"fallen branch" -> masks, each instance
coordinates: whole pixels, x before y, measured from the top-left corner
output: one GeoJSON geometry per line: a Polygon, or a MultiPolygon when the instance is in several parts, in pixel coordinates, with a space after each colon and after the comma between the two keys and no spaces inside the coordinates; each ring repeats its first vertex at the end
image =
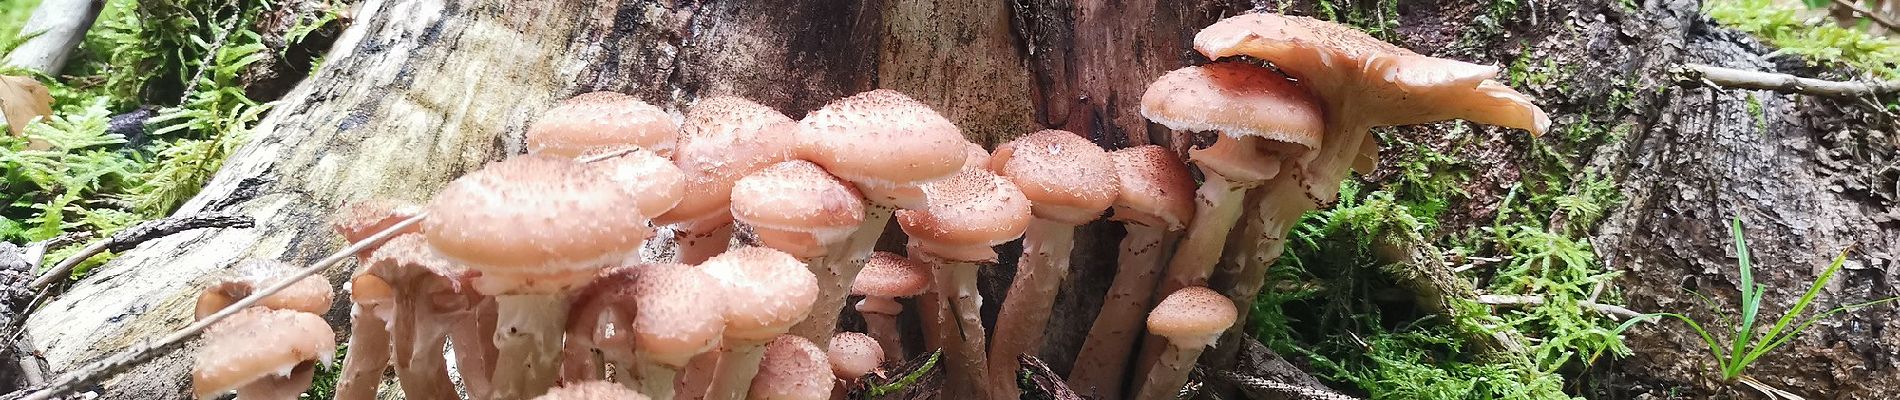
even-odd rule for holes
{"type": "Polygon", "coordinates": [[[282,278],[276,283],[260,290],[155,342],[143,342],[109,357],[81,367],[60,376],[46,387],[22,396],[10,395],[0,398],[8,400],[50,400],[74,393],[85,383],[107,378],[127,370],[131,367],[183,346],[188,341],[203,333],[207,328],[228,317],[257,303],[264,297],[278,292],[305,278],[325,270],[372,246],[379,245],[400,231],[418,223],[426,216],[426,212],[408,218],[361,241],[348,246],[317,262],[282,278]]]}
{"type": "Polygon", "coordinates": [[[144,242],[188,230],[210,228],[251,228],[254,222],[251,217],[224,213],[206,213],[180,217],[174,217],[144,222],[118,232],[106,239],[87,246],[39,275],[27,288],[36,291],[43,289],[69,275],[72,269],[88,258],[106,251],[122,252],[131,249],[144,242]]]}
{"type": "Polygon", "coordinates": [[[1832,81],[1800,77],[1786,74],[1752,71],[1696,64],[1686,64],[1676,69],[1682,83],[1716,87],[1772,91],[1844,99],[1860,98],[1900,93],[1900,81],[1832,81]]]}
{"type": "Polygon", "coordinates": [[[1256,377],[1242,375],[1231,371],[1217,371],[1211,375],[1227,381],[1235,386],[1247,391],[1249,395],[1259,396],[1259,398],[1283,398],[1301,400],[1358,400],[1357,398],[1328,390],[1319,389],[1308,386],[1282,382],[1256,377]]]}
{"type": "MultiPolygon", "coordinates": [[[[4,57],[6,65],[28,69],[49,75],[57,75],[64,66],[98,16],[104,5],[104,1],[88,0],[45,0],[36,8],[17,34],[29,38],[4,57]]],[[[17,32],[0,32],[0,35],[13,35],[17,32]]]]}
{"type": "MultiPolygon", "coordinates": [[[[1544,305],[1546,301],[1545,297],[1533,295],[1507,295],[1485,294],[1477,297],[1476,302],[1482,304],[1494,306],[1508,306],[1519,307],[1544,305]]],[[[1587,301],[1578,301],[1576,306],[1604,315],[1623,319],[1634,318],[1644,315],[1624,307],[1587,301]]]]}
{"type": "Polygon", "coordinates": [[[1888,18],[1884,14],[1867,9],[1849,0],[1833,0],[1833,4],[1847,9],[1866,17],[1875,23],[1882,26],[1891,31],[1900,31],[1900,25],[1888,18]]]}

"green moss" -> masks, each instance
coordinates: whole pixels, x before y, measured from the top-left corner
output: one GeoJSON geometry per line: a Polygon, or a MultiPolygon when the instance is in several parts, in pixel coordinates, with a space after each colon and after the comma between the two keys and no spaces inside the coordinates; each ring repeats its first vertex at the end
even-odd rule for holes
{"type": "Polygon", "coordinates": [[[1704,4],[1704,10],[1709,16],[1726,25],[1758,36],[1786,53],[1800,55],[1811,62],[1831,66],[1848,66],[1884,79],[1900,79],[1900,40],[1870,34],[1858,29],[1840,27],[1816,17],[1805,15],[1801,6],[1772,0],[1712,0],[1704,4]]]}

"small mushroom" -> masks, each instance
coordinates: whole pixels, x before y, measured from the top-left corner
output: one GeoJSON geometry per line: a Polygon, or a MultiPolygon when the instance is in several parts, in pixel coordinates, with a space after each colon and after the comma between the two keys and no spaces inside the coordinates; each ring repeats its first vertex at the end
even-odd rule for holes
{"type": "Polygon", "coordinates": [[[855,332],[838,332],[832,339],[827,349],[827,356],[832,372],[840,383],[834,390],[834,398],[843,398],[844,392],[856,384],[860,378],[875,371],[886,356],[878,341],[867,335],[855,332]]]}
{"type": "Polygon", "coordinates": [[[639,268],[632,293],[637,313],[630,323],[632,344],[635,348],[633,365],[627,369],[632,373],[631,380],[622,382],[656,400],[670,400],[675,398],[675,380],[679,372],[693,358],[712,349],[718,344],[726,325],[726,295],[717,279],[698,268],[676,264],[653,264],[639,268]]]}
{"type": "Polygon", "coordinates": [[[733,185],[737,180],[758,170],[790,158],[795,145],[797,122],[769,107],[736,97],[723,96],[698,101],[685,111],[685,121],[674,156],[674,163],[686,175],[685,197],[674,209],[656,218],[655,224],[675,224],[680,263],[696,264],[725,251],[730,242],[732,217],[728,210],[733,185]]]}
{"type": "Polygon", "coordinates": [[[647,396],[612,382],[596,380],[581,382],[571,383],[552,389],[545,394],[535,398],[535,400],[650,400],[647,396]]]}
{"type": "Polygon", "coordinates": [[[594,151],[632,146],[643,148],[668,157],[678,136],[678,127],[669,114],[659,108],[624,94],[612,92],[592,92],[578,95],[559,103],[545,112],[526,131],[526,144],[529,152],[557,157],[574,158],[594,151]]]}
{"type": "Polygon", "coordinates": [[[747,399],[752,400],[826,400],[831,396],[834,378],[824,349],[801,337],[783,334],[766,345],[757,377],[751,381],[747,399]]]}
{"type": "Polygon", "coordinates": [[[842,309],[847,291],[897,208],[918,208],[924,206],[924,195],[916,186],[950,177],[966,164],[968,144],[958,127],[923,103],[894,90],[878,89],[837,100],[808,114],[799,124],[799,156],[819,165],[833,175],[853,183],[869,203],[860,224],[841,245],[838,254],[828,258],[826,269],[837,276],[835,290],[825,290],[818,302],[819,316],[797,326],[791,331],[823,344],[835,329],[837,311],[842,309]]]}
{"type": "Polygon", "coordinates": [[[1159,146],[1145,145],[1112,152],[1120,189],[1111,219],[1124,222],[1127,234],[1121,243],[1117,272],[1101,308],[1078,355],[1068,380],[1070,387],[1097,398],[1114,399],[1121,398],[1130,354],[1142,329],[1143,316],[1153,303],[1153,288],[1160,277],[1161,257],[1166,253],[1169,234],[1184,229],[1193,216],[1195,205],[1193,201],[1194,184],[1185,164],[1172,152],[1159,146]]]}
{"type": "Polygon", "coordinates": [[[1168,338],[1168,344],[1157,364],[1151,367],[1135,400],[1168,400],[1175,399],[1204,348],[1213,343],[1226,329],[1234,324],[1237,318],[1235,305],[1220,293],[1198,286],[1181,289],[1159,302],[1146,321],[1149,332],[1168,338]]]}
{"type": "Polygon", "coordinates": [[[822,285],[837,286],[836,278],[827,271],[819,258],[828,255],[828,249],[842,242],[858,225],[864,216],[864,201],[856,189],[840,181],[815,164],[800,159],[778,163],[742,178],[732,187],[732,211],[734,218],[751,226],[762,244],[812,262],[812,273],[823,273],[822,285]]]}
{"type": "Polygon", "coordinates": [[[192,395],[199,399],[213,398],[235,389],[242,399],[295,399],[311,385],[315,363],[329,364],[335,353],[335,340],[330,327],[318,315],[298,311],[252,307],[240,311],[215,324],[205,332],[205,343],[198,351],[192,374],[192,395]]]}
{"type": "Polygon", "coordinates": [[[977,271],[982,266],[995,264],[997,255],[992,247],[1019,238],[1029,225],[1031,204],[1015,184],[984,169],[967,167],[953,177],[924,185],[927,209],[902,211],[896,214],[900,226],[918,245],[914,256],[936,265],[935,277],[941,303],[956,320],[956,337],[944,341],[948,379],[946,386],[955,398],[990,398],[984,389],[988,373],[984,330],[980,316],[981,296],[976,287],[977,271]]]}
{"type": "Polygon", "coordinates": [[[560,365],[560,353],[570,291],[586,283],[601,267],[618,263],[634,252],[651,233],[646,218],[633,211],[644,202],[599,171],[571,160],[544,156],[528,155],[497,162],[453,181],[429,205],[430,216],[422,224],[427,244],[442,256],[482,273],[473,282],[478,293],[495,297],[497,312],[495,369],[492,380],[494,398],[506,400],[528,398],[543,393],[553,385],[560,365]]]}
{"type": "Polygon", "coordinates": [[[991,380],[988,384],[994,398],[1007,399],[1020,397],[1016,382],[1017,357],[1022,354],[1038,354],[1057,293],[1069,272],[1076,227],[1096,219],[1113,204],[1119,190],[1113,162],[1108,152],[1083,137],[1067,131],[1043,130],[1020,137],[997,148],[990,158],[990,168],[1014,183],[1032,204],[1033,218],[1024,235],[1023,250],[1012,285],[1004,298],[988,360],[991,380]]]}
{"type": "MultiPolygon", "coordinates": [[[[194,312],[194,319],[200,319],[217,312],[242,299],[248,297],[256,290],[276,283],[280,279],[294,271],[295,267],[279,261],[263,260],[251,260],[240,265],[237,277],[221,280],[207,288],[198,299],[194,312]]],[[[310,276],[299,280],[285,289],[266,296],[253,306],[320,314],[328,312],[333,302],[334,293],[328,281],[321,276],[310,276]]]]}
{"type": "Polygon", "coordinates": [[[762,247],[745,247],[732,250],[708,260],[699,268],[718,282],[720,297],[725,303],[725,328],[720,360],[706,399],[733,400],[744,399],[750,383],[758,372],[760,359],[766,343],[783,334],[812,313],[813,304],[819,296],[819,282],[802,262],[783,252],[762,247]]]}
{"type": "Polygon", "coordinates": [[[883,346],[882,353],[892,362],[905,357],[897,326],[897,317],[903,312],[903,305],[894,300],[900,297],[912,297],[923,293],[932,285],[929,267],[922,263],[893,253],[883,252],[874,252],[867,261],[864,269],[853,284],[852,294],[864,297],[854,306],[865,321],[870,336],[883,346]]]}
{"type": "Polygon", "coordinates": [[[638,203],[634,211],[648,218],[657,217],[672,209],[681,202],[684,196],[685,184],[684,175],[671,161],[650,151],[634,150],[588,164],[606,174],[612,181],[621,185],[623,190],[633,194],[638,203]]]}

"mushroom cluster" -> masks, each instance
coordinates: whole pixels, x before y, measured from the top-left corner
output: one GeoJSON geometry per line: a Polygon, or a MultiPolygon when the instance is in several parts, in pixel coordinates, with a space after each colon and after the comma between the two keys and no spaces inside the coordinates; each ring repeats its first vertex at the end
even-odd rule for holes
{"type": "MultiPolygon", "coordinates": [[[[1196,35],[1194,48],[1215,61],[1158,76],[1141,100],[1141,114],[1174,130],[1215,133],[1212,143],[1182,155],[1154,145],[1108,150],[1075,133],[1050,129],[1026,134],[987,152],[931,107],[896,91],[879,89],[839,99],[796,120],[762,104],[734,97],[704,98],[682,112],[683,119],[622,93],[587,93],[558,104],[527,128],[527,154],[499,160],[452,182],[423,207],[378,200],[346,205],[335,222],[336,231],[353,243],[424,212],[423,222],[362,253],[349,285],[353,332],[337,391],[338,399],[371,399],[389,367],[406,396],[427,399],[631,398],[827,399],[868,375],[882,374],[879,364],[943,350],[943,399],[1017,399],[1017,356],[1039,354],[1059,289],[1072,267],[1075,228],[1104,217],[1127,226],[1113,281],[1068,381],[1079,392],[1098,399],[1172,399],[1203,352],[1244,325],[1246,305],[1264,283],[1266,265],[1281,253],[1283,237],[1302,214],[1330,203],[1347,173],[1377,158],[1369,128],[1459,118],[1542,132],[1550,122],[1526,97],[1494,81],[1496,68],[1422,56],[1332,23],[1273,14],[1249,14],[1224,19],[1196,35]],[[996,321],[983,320],[977,271],[997,265],[996,246],[1021,239],[1024,250],[996,321]],[[678,249],[668,260],[642,259],[639,250],[660,229],[671,229],[678,249]],[[907,254],[873,251],[892,219],[908,238],[907,254]],[[849,307],[864,317],[866,332],[839,332],[839,315],[849,307]],[[734,231],[755,233],[757,246],[734,245],[734,231]],[[914,318],[920,330],[899,326],[914,318]]],[[[226,361],[201,353],[199,396],[234,390],[271,398],[308,381],[309,364],[334,346],[316,313],[328,309],[330,290],[318,285],[281,292],[214,330],[207,349],[222,345],[225,334],[272,338],[273,350],[226,361]]],[[[202,316],[249,294],[257,277],[214,284],[198,306],[202,316]]]]}

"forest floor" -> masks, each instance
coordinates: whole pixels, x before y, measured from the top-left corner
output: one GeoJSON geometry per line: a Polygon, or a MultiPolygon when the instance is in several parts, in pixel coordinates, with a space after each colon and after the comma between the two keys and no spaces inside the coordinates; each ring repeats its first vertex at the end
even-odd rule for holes
{"type": "MultiPolygon", "coordinates": [[[[1653,334],[1626,341],[1621,317],[1576,304],[1623,304],[1620,271],[1603,261],[1609,251],[1593,244],[1603,221],[1629,202],[1621,182],[1618,145],[1654,122],[1653,108],[1673,83],[1656,76],[1621,76],[1588,69],[1631,57],[1632,38],[1605,38],[1596,29],[1627,23],[1683,22],[1657,17],[1658,2],[1537,2],[1514,0],[1464,2],[1294,1],[1278,10],[1348,23],[1423,53],[1505,66],[1508,84],[1542,99],[1562,129],[1540,138],[1463,122],[1382,130],[1380,169],[1344,187],[1337,207],[1308,215],[1274,272],[1274,282],[1254,306],[1251,330],[1264,344],[1339,390],[1378,399],[1573,398],[1691,398],[1736,395],[1736,386],[1684,371],[1630,373],[1617,359],[1664,348],[1691,355],[1706,350],[1681,346],[1689,331],[1672,322],[1645,329],[1666,331],[1670,341],[1653,334]],[[1403,281],[1420,261],[1445,265],[1497,304],[1457,301],[1450,313],[1421,309],[1403,281]],[[1500,357],[1480,349],[1495,337],[1517,338],[1517,357],[1500,357]],[[1423,261],[1398,249],[1429,249],[1423,261]]],[[[29,76],[51,89],[55,116],[26,128],[23,136],[0,135],[0,240],[23,247],[55,240],[44,259],[57,260],[131,225],[167,215],[199,189],[277,97],[321,62],[320,52],[346,20],[333,2],[111,0],[74,60],[56,75],[0,69],[0,75],[29,76]]],[[[1784,0],[1714,0],[1697,11],[1776,46],[1776,62],[1800,64],[1792,69],[1836,78],[1900,79],[1900,42],[1855,28],[1816,24],[1820,14],[1784,0]]],[[[15,33],[39,0],[0,0],[0,35],[15,33]]],[[[1872,173],[1844,179],[1875,198],[1894,179],[1872,173]]],[[[1846,113],[1862,116],[1900,113],[1899,99],[1846,113]]],[[[21,305],[0,301],[0,323],[18,317],[21,305]]],[[[23,38],[0,36],[0,53],[13,49],[23,38]]],[[[108,252],[86,262],[75,275],[112,257],[108,252]]],[[[1816,249],[1814,257],[1825,261],[1835,249],[1816,249]]]]}

